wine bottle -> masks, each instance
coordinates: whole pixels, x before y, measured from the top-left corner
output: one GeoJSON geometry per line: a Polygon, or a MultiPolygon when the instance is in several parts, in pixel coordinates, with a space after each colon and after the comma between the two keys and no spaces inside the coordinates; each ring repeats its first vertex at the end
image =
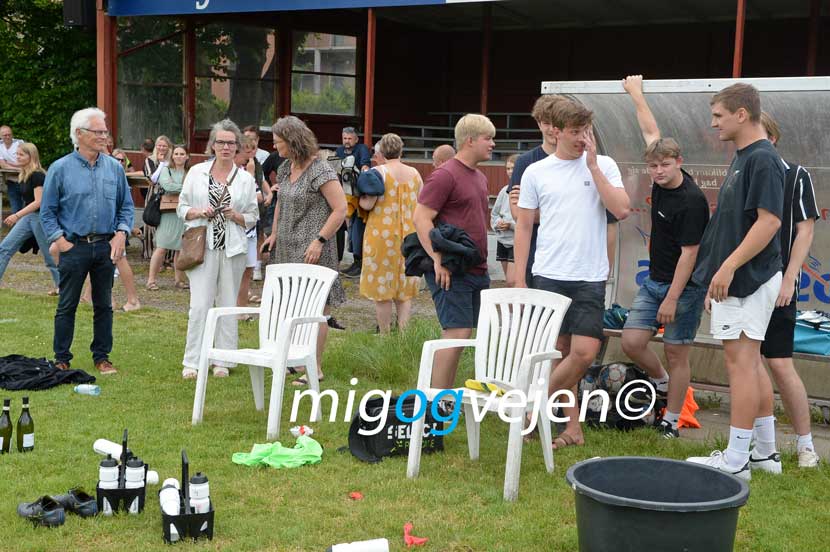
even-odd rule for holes
{"type": "Polygon", "coordinates": [[[27,452],[34,450],[34,425],[33,420],[29,412],[29,397],[23,397],[23,407],[20,417],[17,422],[17,448],[19,452],[27,452]]]}
{"type": "Polygon", "coordinates": [[[13,430],[10,418],[10,399],[4,399],[2,415],[0,415],[0,454],[6,454],[10,452],[12,431],[13,430]]]}

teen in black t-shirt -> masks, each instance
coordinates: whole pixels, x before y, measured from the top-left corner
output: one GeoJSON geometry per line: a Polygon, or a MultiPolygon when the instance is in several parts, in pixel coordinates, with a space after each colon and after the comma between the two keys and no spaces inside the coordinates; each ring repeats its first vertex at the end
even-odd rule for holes
{"type": "MultiPolygon", "coordinates": [[[[717,209],[704,235],[693,280],[700,285],[708,287],[717,271],[742,242],[758,218],[758,209],[764,209],[780,220],[783,214],[784,165],[773,145],[767,140],[758,140],[737,151],[719,192],[717,209]]],[[[780,239],[772,239],[755,255],[736,270],[728,289],[728,296],[742,298],[749,296],[782,269],[780,239]]]]}
{"type": "Polygon", "coordinates": [[[675,188],[666,188],[655,183],[652,184],[651,199],[651,231],[649,247],[650,262],[649,269],[649,277],[656,282],[671,283],[674,277],[676,268],[683,246],[694,246],[699,245],[709,218],[709,207],[705,196],[689,174],[681,169],[681,185],[675,188]]]}

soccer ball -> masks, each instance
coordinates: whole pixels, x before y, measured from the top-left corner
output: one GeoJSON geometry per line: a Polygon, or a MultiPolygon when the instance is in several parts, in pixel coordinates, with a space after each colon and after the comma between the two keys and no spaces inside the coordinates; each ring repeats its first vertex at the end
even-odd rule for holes
{"type": "Polygon", "coordinates": [[[628,368],[624,363],[612,363],[602,367],[599,376],[599,387],[612,395],[617,393],[622,387],[625,382],[628,368]]]}
{"type": "Polygon", "coordinates": [[[595,389],[597,385],[594,376],[590,374],[586,374],[580,382],[579,387],[579,395],[580,397],[587,393],[591,392],[595,389]]]}
{"type": "Polygon", "coordinates": [[[588,401],[587,405],[587,409],[595,413],[600,413],[602,409],[603,405],[603,401],[602,397],[594,396],[588,401]]]}

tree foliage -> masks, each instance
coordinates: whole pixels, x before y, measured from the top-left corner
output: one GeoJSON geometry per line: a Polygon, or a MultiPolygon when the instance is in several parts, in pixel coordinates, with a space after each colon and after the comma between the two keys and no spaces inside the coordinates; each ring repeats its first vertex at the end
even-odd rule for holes
{"type": "Polygon", "coordinates": [[[43,161],[45,165],[70,151],[69,121],[74,111],[95,104],[96,87],[95,48],[95,35],[91,32],[63,27],[62,3],[51,0],[8,0],[0,3],[0,59],[4,60],[0,75],[0,123],[11,126],[16,137],[36,143],[43,161]]]}

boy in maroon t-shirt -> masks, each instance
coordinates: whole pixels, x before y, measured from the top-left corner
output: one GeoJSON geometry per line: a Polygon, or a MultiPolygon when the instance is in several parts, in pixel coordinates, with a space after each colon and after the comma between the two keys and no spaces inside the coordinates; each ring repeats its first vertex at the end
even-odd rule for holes
{"type": "MultiPolygon", "coordinates": [[[[425,273],[442,329],[442,339],[466,339],[470,337],[478,316],[481,290],[489,288],[490,281],[487,272],[488,187],[486,177],[476,168],[477,164],[490,159],[494,145],[495,127],[487,117],[479,114],[468,114],[459,120],[455,128],[455,137],[459,150],[455,157],[442,165],[428,177],[419,197],[413,219],[421,245],[434,261],[434,270],[425,273]],[[484,261],[463,274],[452,274],[441,264],[442,256],[433,250],[429,234],[437,222],[453,225],[465,231],[476,244],[484,261]]],[[[432,388],[452,388],[454,382],[461,348],[439,350],[435,353],[432,388]]]]}

